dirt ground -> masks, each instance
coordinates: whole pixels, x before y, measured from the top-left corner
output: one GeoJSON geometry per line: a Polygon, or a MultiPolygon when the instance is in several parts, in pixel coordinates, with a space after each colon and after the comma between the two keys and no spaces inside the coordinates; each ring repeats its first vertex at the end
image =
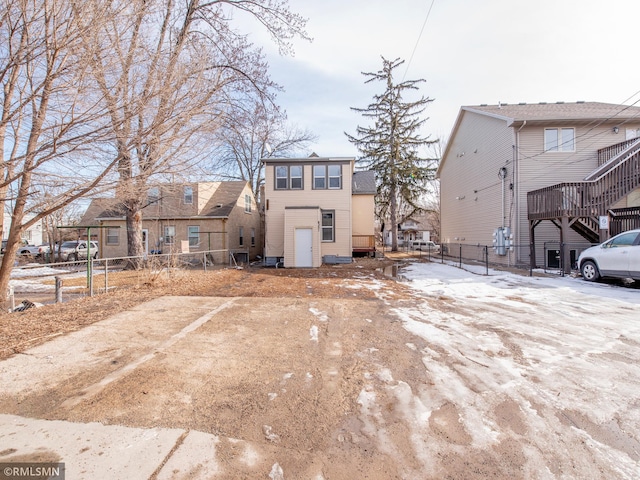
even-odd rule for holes
{"type": "MultiPolygon", "coordinates": [[[[495,309],[499,318],[538,307],[528,299],[508,295],[506,301],[488,305],[471,291],[468,302],[457,305],[455,297],[434,293],[423,297],[393,277],[402,258],[362,259],[350,265],[326,266],[316,270],[251,269],[186,272],[144,287],[1,316],[0,414],[86,425],[156,429],[183,429],[184,433],[159,469],[141,478],[308,479],[427,479],[632,478],[597,454],[600,445],[611,446],[631,459],[624,472],[637,470],[639,443],[615,424],[600,426],[575,402],[575,411],[560,406],[560,392],[548,395],[539,373],[516,376],[508,358],[521,369],[538,370],[519,344],[529,342],[527,318],[512,317],[501,327],[481,320],[495,309]],[[211,447],[195,469],[186,470],[171,457],[206,435],[211,447]],[[403,324],[399,311],[435,318],[439,324],[412,322],[429,330],[430,335],[415,334],[403,324]],[[473,338],[496,334],[490,349],[480,352],[473,338]],[[518,377],[525,383],[521,393],[506,394],[518,377]]],[[[21,453],[2,444],[0,462],[21,453]]],[[[574,373],[578,399],[584,382],[582,371],[574,373]]],[[[100,455],[102,446],[87,443],[86,450],[100,455]]],[[[548,350],[556,343],[551,331],[552,343],[532,342],[548,350]]],[[[550,349],[540,358],[550,363],[550,349]]],[[[585,302],[576,299],[577,310],[585,302]]],[[[617,315],[629,315],[619,307],[617,315]]]]}
{"type": "MultiPolygon", "coordinates": [[[[9,393],[0,394],[0,412],[34,418],[138,427],[184,428],[228,438],[275,445],[281,453],[278,460],[290,478],[312,478],[311,472],[321,471],[324,478],[401,478],[394,456],[378,451],[371,427],[358,419],[359,395],[368,379],[380,382],[379,358],[394,357],[394,376],[411,378],[418,386],[426,382],[418,354],[400,345],[416,340],[388,315],[389,302],[409,301],[404,287],[389,276],[395,260],[362,259],[351,265],[325,266],[318,270],[228,269],[206,272],[183,272],[171,282],[49,306],[0,317],[1,356],[20,363],[21,352],[66,334],[75,345],[99,344],[87,359],[77,352],[69,364],[54,362],[53,371],[40,367],[43,378],[39,388],[23,390],[15,378],[9,393]],[[155,341],[178,331],[207,309],[229,303],[223,311],[198,328],[197,333],[164,350],[159,349],[155,341]],[[102,388],[95,385],[155,347],[155,361],[145,363],[102,388]],[[116,319],[111,334],[101,340],[91,328],[94,323],[111,317],[116,319]],[[361,288],[361,281],[372,282],[376,288],[361,288]],[[134,339],[133,343],[119,342],[118,338],[134,339]]],[[[225,478],[266,478],[257,471],[228,463],[225,478]]],[[[412,451],[399,422],[394,437],[412,451]]],[[[397,416],[390,398],[386,415],[397,416]]],[[[47,343],[48,357],[58,358],[67,354],[51,352],[47,343]]],[[[234,457],[232,444],[220,455],[234,457]]],[[[28,376],[28,383],[36,382],[35,373],[28,376]]]]}

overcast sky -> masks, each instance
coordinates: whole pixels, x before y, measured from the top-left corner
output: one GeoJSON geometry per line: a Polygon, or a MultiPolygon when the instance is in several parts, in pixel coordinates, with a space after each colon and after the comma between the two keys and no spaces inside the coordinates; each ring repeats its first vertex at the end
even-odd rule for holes
{"type": "Polygon", "coordinates": [[[398,80],[425,79],[419,94],[435,99],[428,107],[424,136],[448,138],[461,105],[512,103],[595,101],[630,104],[640,100],[640,66],[638,62],[640,0],[618,0],[612,3],[601,0],[440,0],[385,0],[289,0],[291,9],[309,19],[307,29],[314,42],[295,41],[295,57],[280,57],[275,47],[263,33],[253,34],[252,41],[263,46],[271,67],[271,76],[286,90],[279,94],[278,101],[288,112],[289,121],[318,135],[318,142],[310,149],[322,156],[358,156],[356,148],[348,142],[343,132],[354,134],[357,125],[368,126],[367,120],[349,107],[367,107],[375,93],[383,92],[383,84],[364,85],[365,78],[360,72],[376,72],[383,66],[380,57],[406,59],[405,65],[397,69],[398,80]]]}

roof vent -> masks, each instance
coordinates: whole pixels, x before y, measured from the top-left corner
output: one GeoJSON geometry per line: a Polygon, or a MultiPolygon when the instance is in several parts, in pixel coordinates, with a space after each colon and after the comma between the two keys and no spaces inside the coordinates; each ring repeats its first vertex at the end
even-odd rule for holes
{"type": "Polygon", "coordinates": [[[548,103],[546,102],[539,102],[540,105],[545,105],[548,103]]]}
{"type": "Polygon", "coordinates": [[[485,107],[489,105],[486,104],[480,104],[481,107],[485,107]]]}
{"type": "Polygon", "coordinates": [[[559,104],[563,104],[566,102],[562,101],[559,101],[555,103],[559,104]]]}
{"type": "Polygon", "coordinates": [[[585,102],[584,100],[580,100],[575,103],[579,104],[584,104],[585,102]]]}
{"type": "Polygon", "coordinates": [[[526,105],[526,102],[520,102],[519,105],[526,105]]]}
{"type": "Polygon", "coordinates": [[[222,208],[223,206],[223,204],[219,203],[218,205],[217,203],[217,208],[222,208]]]}

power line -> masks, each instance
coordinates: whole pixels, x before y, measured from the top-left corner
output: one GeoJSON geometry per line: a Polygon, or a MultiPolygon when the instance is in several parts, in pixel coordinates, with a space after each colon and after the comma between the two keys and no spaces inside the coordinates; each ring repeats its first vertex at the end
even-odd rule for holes
{"type": "Polygon", "coordinates": [[[434,4],[436,0],[432,0],[428,11],[424,21],[420,32],[410,57],[404,74],[402,80],[403,82],[405,79],[412,61],[425,28],[434,4]]]}

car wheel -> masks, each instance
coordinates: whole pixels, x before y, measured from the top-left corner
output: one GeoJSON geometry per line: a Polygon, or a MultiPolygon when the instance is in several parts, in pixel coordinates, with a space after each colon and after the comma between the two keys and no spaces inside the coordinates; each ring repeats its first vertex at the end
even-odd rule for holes
{"type": "Polygon", "coordinates": [[[77,258],[76,254],[69,254],[66,261],[73,262],[77,260],[77,258]]]}
{"type": "Polygon", "coordinates": [[[598,269],[594,262],[590,261],[585,261],[581,267],[581,272],[584,279],[591,282],[597,281],[600,277],[598,269]]]}

